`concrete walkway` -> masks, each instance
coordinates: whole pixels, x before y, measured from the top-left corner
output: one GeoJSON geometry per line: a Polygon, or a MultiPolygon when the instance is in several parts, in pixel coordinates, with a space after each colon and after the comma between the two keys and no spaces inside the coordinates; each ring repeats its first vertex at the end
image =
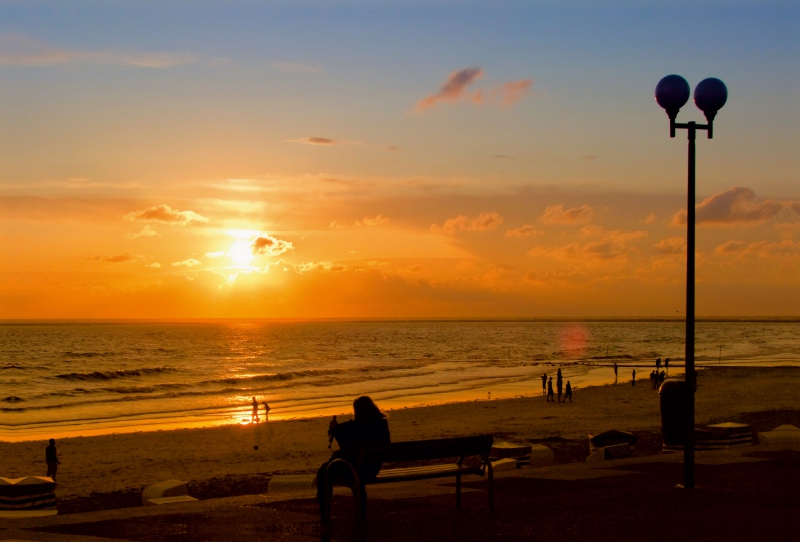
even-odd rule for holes
{"type": "Polygon", "coordinates": [[[369,486],[369,517],[362,524],[355,519],[355,507],[347,488],[338,489],[334,499],[330,532],[322,532],[309,475],[283,479],[277,475],[266,494],[38,518],[0,520],[0,540],[89,542],[154,540],[170,542],[245,540],[379,540],[575,540],[701,540],[792,539],[796,510],[800,509],[800,452],[782,450],[780,446],[755,446],[697,453],[697,490],[690,492],[674,488],[681,481],[682,453],[586,463],[576,463],[498,472],[496,476],[496,512],[490,515],[486,506],[485,479],[465,477],[462,509],[455,509],[454,480],[447,479],[369,486]]]}

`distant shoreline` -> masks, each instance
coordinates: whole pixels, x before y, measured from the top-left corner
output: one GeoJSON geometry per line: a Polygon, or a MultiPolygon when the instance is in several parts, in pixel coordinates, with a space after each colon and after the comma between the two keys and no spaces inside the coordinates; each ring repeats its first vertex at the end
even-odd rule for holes
{"type": "MultiPolygon", "coordinates": [[[[308,323],[346,323],[350,324],[365,323],[477,323],[485,322],[500,323],[513,323],[610,322],[646,322],[685,322],[683,317],[637,317],[633,316],[619,317],[588,317],[453,317],[385,318],[381,317],[371,318],[172,318],[166,319],[150,318],[87,318],[19,319],[0,319],[0,326],[7,325],[86,325],[90,324],[105,325],[132,324],[223,324],[230,323],[273,324],[308,323]]],[[[800,323],[800,316],[737,316],[725,317],[717,316],[697,317],[696,322],[765,323],[800,323]]]]}

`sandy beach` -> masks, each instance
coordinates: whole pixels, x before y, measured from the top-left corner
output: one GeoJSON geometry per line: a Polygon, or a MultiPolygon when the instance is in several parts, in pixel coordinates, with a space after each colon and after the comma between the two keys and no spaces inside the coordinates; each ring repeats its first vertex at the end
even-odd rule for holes
{"type": "MultiPolygon", "coordinates": [[[[60,461],[57,495],[62,502],[81,501],[83,509],[91,499],[101,508],[135,503],[141,488],[170,477],[190,481],[190,493],[215,496],[262,491],[271,474],[310,473],[329,456],[326,432],[329,418],[317,418],[235,426],[136,433],[64,439],[57,442],[60,461]]],[[[490,433],[498,440],[549,443],[562,452],[556,454],[557,461],[577,461],[589,454],[586,435],[616,429],[651,435],[649,451],[655,453],[660,444],[659,397],[645,378],[632,387],[629,381],[576,390],[573,404],[546,403],[544,396],[456,403],[387,412],[394,441],[490,433]]],[[[750,420],[759,431],[800,417],[800,368],[781,368],[711,368],[700,372],[696,406],[697,425],[729,420],[750,420]],[[770,413],[760,417],[755,413],[770,413]]],[[[0,476],[45,475],[44,442],[32,441],[17,443],[0,442],[0,476]]]]}

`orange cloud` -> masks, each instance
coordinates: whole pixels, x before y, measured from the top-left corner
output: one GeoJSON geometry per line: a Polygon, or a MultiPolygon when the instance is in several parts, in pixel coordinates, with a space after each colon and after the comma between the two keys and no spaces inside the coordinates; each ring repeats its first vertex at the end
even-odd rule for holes
{"type": "Polygon", "coordinates": [[[112,256],[96,256],[88,258],[88,260],[93,261],[99,261],[111,263],[126,263],[138,260],[142,258],[142,256],[126,252],[124,253],[112,256]]]}
{"type": "Polygon", "coordinates": [[[663,254],[682,254],[686,253],[686,240],[682,237],[671,237],[660,240],[654,247],[657,252],[663,254]]]}
{"type": "Polygon", "coordinates": [[[201,265],[202,262],[192,258],[183,261],[175,262],[171,263],[171,266],[176,267],[183,267],[181,266],[189,267],[193,267],[199,265],[201,265]]]}
{"type": "Polygon", "coordinates": [[[190,210],[184,211],[178,211],[165,204],[150,207],[143,210],[130,212],[123,217],[125,221],[135,221],[158,222],[177,225],[187,225],[195,223],[208,223],[209,219],[198,214],[190,210]]]}
{"type": "MultiPolygon", "coordinates": [[[[741,187],[735,187],[726,191],[710,196],[696,206],[696,223],[703,223],[717,225],[737,223],[752,223],[761,222],[777,215],[784,207],[791,206],[791,202],[783,202],[771,200],[767,200],[757,203],[757,197],[752,189],[741,187]]],[[[675,214],[672,220],[672,225],[681,226],[686,225],[687,219],[687,212],[683,210],[675,214]]]]}
{"type": "Polygon", "coordinates": [[[476,218],[470,218],[464,215],[460,215],[457,217],[446,220],[442,226],[435,224],[431,225],[431,230],[436,231],[443,231],[449,233],[459,230],[466,231],[482,231],[493,230],[500,226],[504,220],[497,212],[484,213],[479,214],[476,218]]]}
{"type": "Polygon", "coordinates": [[[288,140],[286,141],[291,142],[313,145],[324,146],[331,146],[346,143],[346,142],[342,140],[338,140],[322,137],[308,137],[296,139],[288,140]]]}
{"type": "Polygon", "coordinates": [[[293,244],[290,242],[274,238],[268,235],[260,235],[251,242],[252,253],[258,255],[277,256],[286,252],[294,249],[293,244]]]}
{"type": "Polygon", "coordinates": [[[128,233],[124,236],[128,239],[135,239],[143,237],[147,237],[160,236],[160,234],[153,228],[149,225],[145,224],[142,230],[136,233],[128,233]]]}
{"type": "Polygon", "coordinates": [[[737,253],[741,252],[746,249],[749,245],[746,241],[729,241],[723,244],[716,247],[714,252],[717,254],[724,254],[737,253]]]}
{"type": "Polygon", "coordinates": [[[389,222],[389,218],[379,214],[372,218],[368,217],[364,217],[363,221],[356,221],[356,226],[367,226],[372,227],[380,225],[389,222]]]}
{"type": "Polygon", "coordinates": [[[543,214],[540,218],[541,221],[548,224],[569,224],[590,222],[592,218],[594,208],[585,204],[579,207],[573,207],[565,210],[563,204],[559,204],[552,206],[548,206],[543,214]]]}
{"type": "Polygon", "coordinates": [[[533,236],[544,235],[544,232],[538,229],[531,225],[527,224],[518,228],[506,231],[505,234],[506,237],[524,237],[533,236]]]}

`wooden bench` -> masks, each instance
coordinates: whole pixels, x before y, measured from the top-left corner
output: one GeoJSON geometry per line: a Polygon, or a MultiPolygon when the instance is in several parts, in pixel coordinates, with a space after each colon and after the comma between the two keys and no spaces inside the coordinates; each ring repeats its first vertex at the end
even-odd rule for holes
{"type": "Polygon", "coordinates": [[[323,518],[327,520],[330,512],[330,504],[328,496],[333,485],[344,485],[353,489],[359,511],[365,511],[365,495],[363,489],[365,485],[380,484],[438,478],[456,477],[456,507],[461,508],[461,477],[465,475],[477,475],[482,477],[488,469],[488,483],[487,487],[489,510],[493,512],[493,472],[491,462],[489,458],[493,442],[492,435],[398,442],[386,446],[365,448],[361,452],[358,463],[354,466],[342,459],[336,459],[327,466],[324,482],[330,490],[325,492],[325,498],[323,518]],[[429,465],[386,469],[382,467],[376,478],[362,483],[358,473],[358,466],[365,463],[392,463],[446,459],[457,458],[455,463],[429,465]],[[335,463],[342,463],[348,467],[355,482],[352,488],[348,482],[328,476],[328,472],[335,463]],[[465,458],[480,456],[480,465],[463,465],[465,458]]]}

